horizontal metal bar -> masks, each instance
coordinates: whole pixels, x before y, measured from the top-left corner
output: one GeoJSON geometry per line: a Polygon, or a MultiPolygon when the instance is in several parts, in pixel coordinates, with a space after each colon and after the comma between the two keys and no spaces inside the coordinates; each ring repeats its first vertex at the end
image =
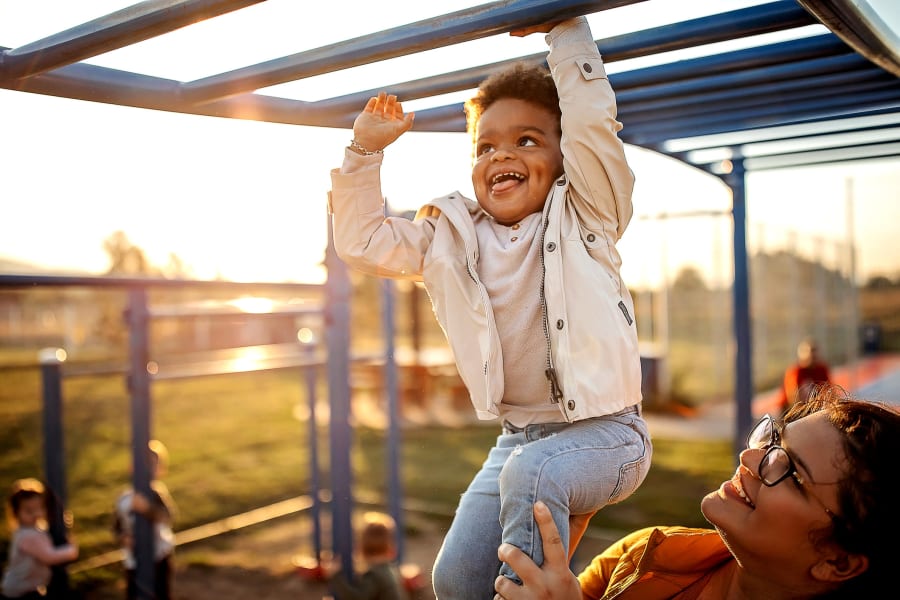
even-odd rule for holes
{"type": "Polygon", "coordinates": [[[900,108],[900,92],[892,89],[884,92],[855,96],[850,95],[838,97],[832,101],[825,99],[800,106],[793,106],[787,111],[783,107],[768,111],[747,112],[723,115],[714,120],[702,116],[688,119],[649,122],[633,127],[626,126],[620,135],[626,142],[638,145],[653,144],[672,139],[738,132],[745,130],[758,129],[842,118],[848,118],[875,113],[879,108],[887,112],[897,112],[900,108]]]}
{"type": "Polygon", "coordinates": [[[259,317],[301,316],[305,315],[322,316],[325,309],[321,306],[305,306],[280,303],[261,311],[245,310],[234,304],[223,303],[208,306],[204,305],[192,305],[154,306],[149,309],[150,316],[154,318],[220,317],[250,316],[259,317]]]}
{"type": "Polygon", "coordinates": [[[73,276],[10,274],[0,274],[0,288],[28,288],[40,286],[55,287],[85,287],[118,288],[144,287],[191,288],[246,289],[250,288],[265,289],[304,290],[312,292],[321,292],[325,284],[296,283],[242,282],[211,280],[196,280],[103,276],[73,276]]]}
{"type": "Polygon", "coordinates": [[[191,102],[205,102],[228,97],[303,78],[478,39],[553,20],[558,20],[637,3],[645,0],[508,0],[478,6],[401,26],[189,82],[184,85],[184,94],[191,102]]]}
{"type": "Polygon", "coordinates": [[[821,120],[803,124],[806,130],[794,126],[776,127],[760,130],[752,130],[729,134],[678,140],[660,144],[659,151],[664,154],[675,155],[736,145],[752,145],[804,140],[813,140],[823,137],[871,133],[878,137],[878,133],[886,129],[897,129],[896,137],[900,140],[900,114],[895,114],[893,119],[884,119],[878,116],[855,117],[829,121],[821,120]],[[732,138],[729,142],[723,141],[723,137],[732,138]]]}
{"type": "Polygon", "coordinates": [[[877,67],[865,72],[852,72],[837,76],[833,75],[792,80],[775,84],[721,91],[713,94],[702,94],[686,97],[677,97],[670,101],[663,100],[628,104],[619,111],[619,119],[629,127],[637,127],[646,123],[668,121],[672,119],[689,119],[698,115],[714,121],[718,115],[739,115],[745,112],[774,110],[789,111],[805,102],[820,100],[824,108],[841,96],[858,102],[864,92],[892,89],[900,93],[900,81],[877,67]]]}
{"type": "MultiPolygon", "coordinates": [[[[180,82],[79,63],[31,78],[18,80],[12,83],[0,81],[0,86],[25,91],[93,101],[184,113],[304,125],[349,128],[359,108],[358,97],[332,108],[325,105],[256,94],[248,94],[207,104],[195,105],[182,95],[180,82]]],[[[686,61],[673,64],[616,74],[609,78],[617,90],[626,91],[631,87],[674,80],[678,81],[700,73],[708,75],[742,68],[776,66],[788,58],[799,59],[853,52],[832,34],[686,61]]],[[[445,92],[458,86],[473,87],[494,67],[500,68],[511,60],[444,76],[438,87],[427,90],[428,95],[445,92]]],[[[456,116],[444,125],[431,114],[417,114],[416,131],[464,131],[464,122],[456,116]]],[[[544,60],[545,53],[523,59],[544,60]]],[[[436,83],[436,79],[422,80],[436,83]]]]}
{"type": "Polygon", "coordinates": [[[900,141],[875,144],[835,148],[805,152],[748,158],[744,160],[745,167],[755,171],[794,167],[847,162],[853,160],[869,160],[877,158],[890,158],[900,156],[900,141]]]}
{"type": "Polygon", "coordinates": [[[31,76],[70,64],[164,34],[191,24],[255,4],[264,0],[148,0],[31,43],[0,53],[0,79],[14,79],[31,76]]]}
{"type": "MultiPolygon", "coordinates": [[[[730,149],[733,155],[738,155],[745,159],[774,158],[785,156],[797,156],[819,152],[869,147],[870,148],[880,147],[887,144],[900,143],[900,128],[893,127],[866,133],[873,134],[882,133],[868,138],[856,131],[833,134],[826,134],[816,137],[803,138],[804,145],[793,139],[787,140],[759,142],[739,145],[728,148],[716,147],[717,154],[730,149]],[[828,142],[816,145],[821,141],[828,142]]],[[[689,151],[682,159],[695,165],[715,164],[721,161],[725,155],[714,156],[708,151],[689,151]]]]}
{"type": "MultiPolygon", "coordinates": [[[[735,76],[746,71],[752,71],[759,77],[764,77],[763,69],[787,69],[785,61],[798,62],[837,57],[855,57],[851,49],[831,33],[754,48],[740,50],[613,74],[609,75],[610,83],[617,92],[619,111],[626,109],[627,103],[622,101],[630,92],[646,89],[645,96],[666,96],[666,84],[684,85],[692,81],[698,86],[705,82],[715,84],[714,76],[735,76]]],[[[415,131],[465,131],[465,126],[461,103],[417,111],[415,131]]],[[[856,58],[848,59],[858,65],[863,64],[856,58]]]]}
{"type": "Polygon", "coordinates": [[[619,89],[617,73],[610,76],[610,81],[616,92],[617,104],[625,105],[649,104],[656,101],[674,101],[678,98],[704,96],[712,99],[718,91],[739,91],[744,94],[754,93],[756,89],[775,84],[789,84],[796,80],[819,76],[849,76],[857,74],[867,77],[874,73],[885,74],[858,54],[844,54],[840,55],[818,58],[743,70],[708,76],[704,75],[688,79],[629,89],[619,89]]]}
{"type": "Polygon", "coordinates": [[[770,67],[785,63],[846,54],[852,54],[852,50],[831,33],[814,36],[707,56],[617,73],[610,77],[611,82],[615,79],[614,87],[618,91],[690,79],[700,76],[707,77],[718,74],[770,67]]]}
{"type": "MultiPolygon", "coordinates": [[[[788,0],[704,17],[598,40],[597,44],[606,64],[632,58],[648,56],[663,52],[690,48],[737,38],[783,30],[810,24],[816,21],[792,0],[788,0]]],[[[543,52],[407,82],[387,84],[377,88],[312,102],[309,106],[337,113],[352,110],[359,111],[368,99],[383,89],[395,94],[402,102],[475,88],[486,77],[517,62],[546,64],[547,52],[543,52]]]]}

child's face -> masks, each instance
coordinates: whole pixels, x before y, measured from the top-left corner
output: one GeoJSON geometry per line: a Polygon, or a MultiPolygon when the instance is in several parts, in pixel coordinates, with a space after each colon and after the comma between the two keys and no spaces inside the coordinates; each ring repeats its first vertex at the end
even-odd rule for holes
{"type": "Polygon", "coordinates": [[[498,222],[505,225],[512,225],[533,213],[541,211],[553,182],[563,173],[563,160],[560,148],[560,133],[558,117],[538,105],[519,99],[505,98],[497,101],[484,111],[477,125],[472,180],[478,204],[498,222]]]}
{"type": "Polygon", "coordinates": [[[33,527],[44,524],[46,517],[46,512],[43,497],[32,497],[22,500],[16,513],[16,517],[21,527],[33,527]]]}

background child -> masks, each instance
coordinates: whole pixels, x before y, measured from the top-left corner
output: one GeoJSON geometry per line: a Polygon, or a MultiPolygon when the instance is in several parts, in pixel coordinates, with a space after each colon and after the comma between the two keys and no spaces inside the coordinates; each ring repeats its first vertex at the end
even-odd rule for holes
{"type": "Polygon", "coordinates": [[[366,570],[357,580],[351,583],[338,569],[341,563],[335,562],[328,564],[329,584],[340,600],[404,600],[408,598],[397,562],[396,533],[396,524],[389,515],[371,512],[365,515],[363,525],[359,533],[359,547],[361,556],[366,566],[366,570]]]}
{"type": "MultiPolygon", "coordinates": [[[[615,246],[631,218],[633,179],[618,132],[615,99],[586,19],[580,18],[512,33],[548,32],[550,72],[535,65],[519,65],[489,77],[465,107],[474,145],[472,178],[477,204],[457,192],[427,203],[413,220],[385,218],[379,172],[386,147],[413,126],[414,115],[404,113],[396,97],[382,93],[371,99],[353,124],[353,138],[339,170],[332,171],[331,207],[336,251],[350,266],[374,275],[424,281],[475,408],[480,418],[501,418],[504,430],[461,500],[433,569],[434,591],[440,600],[492,598],[497,571],[515,581],[515,573],[496,558],[500,541],[515,545],[542,563],[542,549],[531,506],[539,499],[549,506],[568,549],[570,516],[590,514],[633,493],[650,469],[651,443],[641,412],[640,363],[632,299],[620,275],[621,258],[615,246]]],[[[441,168],[424,158],[410,169],[441,168]]]]}
{"type": "Polygon", "coordinates": [[[168,466],[168,452],[162,441],[150,440],[149,447],[151,482],[151,496],[147,497],[130,489],[123,492],[116,501],[114,530],[123,552],[126,572],[126,595],[129,600],[137,599],[136,562],[134,552],[134,532],[135,514],[140,514],[152,523],[154,558],[154,580],[156,600],[167,600],[171,599],[172,577],[172,559],[174,551],[174,536],[172,528],[175,516],[176,506],[166,486],[160,479],[168,466]]]}
{"type": "Polygon", "coordinates": [[[827,363],[820,358],[815,340],[811,338],[806,338],[799,343],[797,349],[797,361],[785,370],[780,391],[779,406],[782,412],[787,411],[793,404],[806,401],[814,390],[817,384],[825,384],[831,381],[830,372],[827,363]]]}
{"type": "Polygon", "coordinates": [[[47,514],[46,509],[46,489],[38,479],[26,478],[14,482],[7,504],[7,516],[12,535],[10,546],[9,561],[2,580],[2,593],[5,598],[39,599],[45,596],[52,574],[51,567],[76,560],[79,548],[73,543],[54,546],[51,538],[46,529],[47,514]]]}

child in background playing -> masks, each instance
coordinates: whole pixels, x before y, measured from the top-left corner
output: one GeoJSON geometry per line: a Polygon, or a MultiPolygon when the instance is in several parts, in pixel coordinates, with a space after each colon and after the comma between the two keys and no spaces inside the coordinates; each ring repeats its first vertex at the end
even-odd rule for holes
{"type": "Polygon", "coordinates": [[[126,571],[126,595],[128,600],[137,600],[136,562],[134,554],[134,533],[135,514],[140,514],[152,523],[153,535],[155,600],[167,600],[171,599],[172,575],[172,558],[174,550],[174,536],[172,528],[176,510],[175,504],[166,486],[160,479],[164,473],[168,463],[168,450],[159,440],[151,440],[149,444],[151,483],[152,494],[149,498],[131,489],[124,491],[116,500],[114,530],[124,555],[124,564],[126,571]]]}
{"type": "MultiPolygon", "coordinates": [[[[613,92],[587,22],[583,17],[511,33],[518,36],[536,32],[547,33],[550,72],[535,65],[519,65],[489,77],[465,107],[474,145],[472,178],[477,204],[456,192],[425,204],[413,220],[385,217],[379,176],[385,148],[413,126],[414,115],[404,114],[398,99],[383,92],[370,100],[353,125],[353,138],[339,170],[332,171],[331,209],[337,254],[354,268],[379,276],[423,280],[479,418],[500,418],[503,432],[461,500],[433,569],[434,592],[440,600],[493,598],[495,577],[499,573],[517,582],[518,576],[496,557],[500,542],[512,543],[542,564],[541,542],[531,508],[538,499],[548,505],[568,549],[570,516],[591,514],[632,494],[649,471],[652,448],[641,410],[640,365],[632,299],[620,275],[621,259],[615,246],[631,218],[633,176],[626,162],[613,92]]],[[[408,169],[441,168],[423,161],[408,169]]]]}
{"type": "Polygon", "coordinates": [[[361,555],[368,569],[355,581],[351,583],[340,571],[333,570],[341,563],[331,563],[328,568],[330,585],[340,600],[404,600],[408,598],[397,563],[396,532],[396,526],[393,519],[388,515],[379,513],[366,513],[365,522],[359,534],[359,543],[361,555]]]}
{"type": "Polygon", "coordinates": [[[35,600],[45,596],[52,574],[51,566],[70,562],[76,559],[78,555],[77,545],[70,543],[55,547],[46,529],[46,491],[44,485],[37,479],[27,478],[18,480],[14,483],[7,505],[7,516],[12,535],[10,546],[9,561],[2,580],[2,593],[4,598],[35,600]]]}

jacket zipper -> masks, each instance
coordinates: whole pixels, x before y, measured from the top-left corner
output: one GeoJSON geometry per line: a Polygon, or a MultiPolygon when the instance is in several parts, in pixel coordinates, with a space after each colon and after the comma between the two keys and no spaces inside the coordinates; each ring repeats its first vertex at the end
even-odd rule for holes
{"type": "MultiPolygon", "coordinates": [[[[544,253],[544,247],[547,229],[549,225],[549,208],[544,215],[541,237],[540,259],[541,265],[540,300],[542,315],[542,323],[546,344],[546,364],[545,375],[549,382],[550,400],[552,404],[557,404],[563,399],[563,393],[558,381],[558,378],[552,361],[551,342],[545,290],[546,268],[544,253]]],[[[548,204],[552,202],[552,196],[548,200],[548,204]]]]}

